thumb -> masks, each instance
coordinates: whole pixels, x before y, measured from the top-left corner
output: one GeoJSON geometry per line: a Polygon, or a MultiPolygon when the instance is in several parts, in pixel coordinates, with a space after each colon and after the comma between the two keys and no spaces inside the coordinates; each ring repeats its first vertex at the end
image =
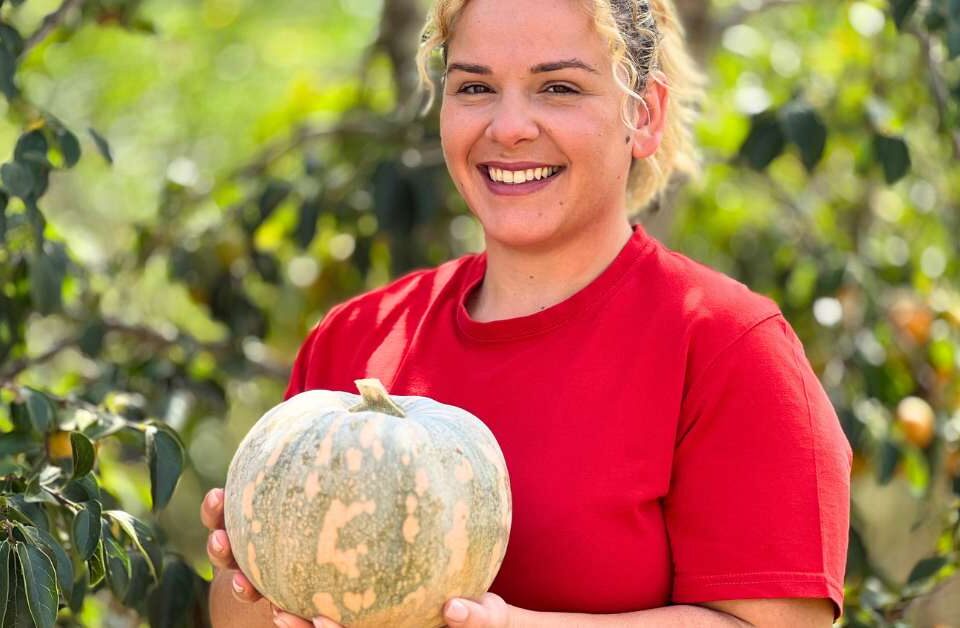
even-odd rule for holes
{"type": "Polygon", "coordinates": [[[481,626],[486,625],[485,617],[486,611],[482,606],[472,601],[460,598],[456,598],[449,601],[444,608],[444,619],[451,628],[455,627],[464,626],[469,622],[481,626]]]}

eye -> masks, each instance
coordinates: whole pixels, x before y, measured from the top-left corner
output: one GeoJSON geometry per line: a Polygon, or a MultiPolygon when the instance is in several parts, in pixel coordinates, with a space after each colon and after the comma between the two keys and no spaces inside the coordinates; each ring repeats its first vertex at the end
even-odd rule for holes
{"type": "Polygon", "coordinates": [[[546,87],[545,91],[552,94],[575,94],[580,93],[576,89],[568,85],[564,84],[551,84],[546,87]]]}
{"type": "Polygon", "coordinates": [[[480,84],[465,84],[458,89],[456,93],[458,94],[475,95],[486,93],[490,91],[488,87],[484,85],[480,84]]]}

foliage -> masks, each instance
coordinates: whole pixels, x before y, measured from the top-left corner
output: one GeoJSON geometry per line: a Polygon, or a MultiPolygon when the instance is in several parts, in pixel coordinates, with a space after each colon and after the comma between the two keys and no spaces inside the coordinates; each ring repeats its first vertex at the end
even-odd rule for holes
{"type": "MultiPolygon", "coordinates": [[[[479,231],[444,174],[435,114],[416,119],[409,72],[421,4],[410,0],[255,3],[251,0],[25,0],[0,2],[0,90],[6,105],[0,140],[0,268],[0,615],[48,626],[59,605],[59,621],[100,625],[104,614],[159,626],[200,625],[205,621],[204,536],[195,515],[203,489],[221,484],[232,450],[251,422],[279,398],[289,361],[305,332],[330,305],[416,267],[431,265],[482,246],[479,231]]],[[[955,238],[960,190],[960,4],[952,0],[902,0],[837,3],[715,0],[711,3],[679,2],[713,80],[698,131],[706,162],[704,176],[643,220],[669,222],[662,234],[676,248],[731,274],[776,300],[798,332],[835,405],[855,452],[854,512],[844,624],[896,626],[956,573],[960,474],[960,281],[955,238]],[[882,559],[888,548],[869,546],[862,522],[869,504],[856,499],[868,477],[891,489],[902,481],[931,508],[927,516],[939,533],[895,575],[882,559]]]]}

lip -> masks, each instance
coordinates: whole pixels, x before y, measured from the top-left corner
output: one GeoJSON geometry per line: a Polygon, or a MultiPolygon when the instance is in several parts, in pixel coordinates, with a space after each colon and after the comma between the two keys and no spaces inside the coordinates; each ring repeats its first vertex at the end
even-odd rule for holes
{"type": "Polygon", "coordinates": [[[528,162],[517,162],[509,164],[501,162],[486,162],[477,166],[478,172],[490,191],[494,194],[502,196],[521,196],[534,193],[548,186],[565,173],[566,167],[561,166],[561,170],[550,178],[528,181],[521,184],[508,184],[491,180],[488,174],[489,167],[513,170],[529,169],[549,166],[547,164],[528,162]]]}

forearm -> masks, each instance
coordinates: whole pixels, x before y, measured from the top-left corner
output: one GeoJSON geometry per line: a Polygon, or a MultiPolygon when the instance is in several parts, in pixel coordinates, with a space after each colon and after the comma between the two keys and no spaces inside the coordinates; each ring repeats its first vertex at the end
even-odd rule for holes
{"type": "Polygon", "coordinates": [[[692,605],[677,605],[627,613],[602,615],[594,614],[539,612],[517,609],[517,621],[512,628],[658,628],[667,628],[677,626],[696,626],[700,628],[747,628],[753,625],[726,613],[692,605]]]}
{"type": "Polygon", "coordinates": [[[213,628],[274,628],[273,617],[268,601],[263,600],[253,603],[241,602],[234,597],[232,590],[232,570],[217,570],[211,583],[209,599],[211,622],[213,628]]]}

